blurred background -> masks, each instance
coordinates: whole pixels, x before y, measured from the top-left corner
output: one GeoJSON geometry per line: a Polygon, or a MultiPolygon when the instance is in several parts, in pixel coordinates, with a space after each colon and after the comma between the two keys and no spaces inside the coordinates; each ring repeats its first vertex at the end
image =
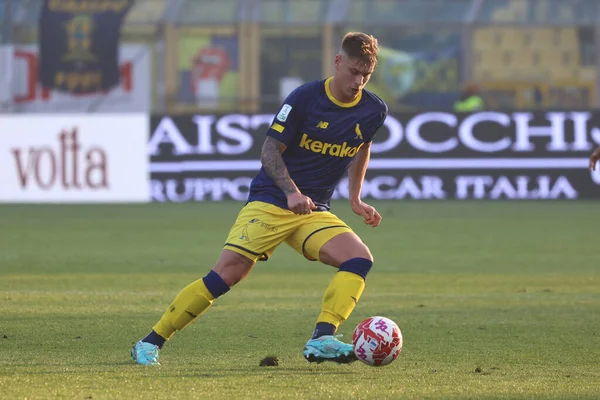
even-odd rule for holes
{"type": "Polygon", "coordinates": [[[121,86],[115,96],[125,99],[118,107],[105,96],[84,96],[76,103],[36,87],[36,50],[39,39],[39,18],[42,0],[0,0],[0,71],[0,101],[3,110],[10,112],[77,111],[91,112],[112,111],[138,111],[175,114],[204,110],[212,112],[253,112],[276,109],[284,96],[301,83],[332,75],[333,59],[341,38],[348,31],[359,30],[376,35],[380,44],[380,64],[368,87],[387,102],[391,111],[453,110],[466,87],[479,92],[488,110],[544,109],[586,109],[598,107],[599,66],[597,60],[599,41],[600,2],[596,0],[137,0],[126,16],[121,29],[121,86]]]}
{"type": "MultiPolygon", "coordinates": [[[[39,398],[157,398],[254,399],[259,398],[600,399],[600,256],[597,236],[600,217],[600,171],[588,171],[588,157],[600,144],[599,84],[600,0],[0,0],[0,399],[39,398]],[[349,208],[350,184],[345,176],[333,194],[332,211],[360,235],[378,260],[359,306],[340,331],[348,339],[361,319],[382,314],[398,322],[406,338],[406,348],[395,365],[374,371],[355,365],[343,369],[307,367],[301,352],[332,271],[284,246],[199,321],[166,347],[163,369],[138,369],[128,365],[129,345],[147,333],[179,290],[211,268],[260,168],[261,145],[284,97],[301,83],[332,76],[334,58],[345,32],[359,30],[377,36],[380,46],[379,66],[367,87],[385,100],[391,110],[374,139],[360,198],[377,207],[384,223],[374,230],[349,208]],[[269,353],[282,360],[278,370],[259,368],[258,361],[269,353]]],[[[346,138],[336,138],[322,147],[347,146],[346,138]]]]}

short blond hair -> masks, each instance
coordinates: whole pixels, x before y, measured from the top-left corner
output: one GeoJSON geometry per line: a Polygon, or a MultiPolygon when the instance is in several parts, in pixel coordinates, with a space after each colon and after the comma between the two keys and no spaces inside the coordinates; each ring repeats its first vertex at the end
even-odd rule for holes
{"type": "Polygon", "coordinates": [[[378,57],[378,41],[374,36],[359,32],[349,32],[343,38],[341,46],[341,51],[350,58],[360,60],[363,64],[369,68],[373,67],[374,68],[377,63],[378,57]]]}

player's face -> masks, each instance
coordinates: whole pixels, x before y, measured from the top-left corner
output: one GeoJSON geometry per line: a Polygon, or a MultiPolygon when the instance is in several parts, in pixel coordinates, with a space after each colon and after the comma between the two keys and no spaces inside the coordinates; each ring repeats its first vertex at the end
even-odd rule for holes
{"type": "Polygon", "coordinates": [[[338,55],[336,58],[336,78],[341,86],[340,88],[346,98],[352,99],[356,98],[368,82],[374,69],[374,66],[367,65],[359,59],[347,57],[343,55],[338,55]]]}

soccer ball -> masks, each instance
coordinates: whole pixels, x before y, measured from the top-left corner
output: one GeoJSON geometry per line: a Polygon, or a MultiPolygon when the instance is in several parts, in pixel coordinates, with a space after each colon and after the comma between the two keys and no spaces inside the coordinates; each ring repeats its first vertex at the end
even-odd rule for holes
{"type": "Polygon", "coordinates": [[[389,364],[397,358],[402,349],[403,339],[402,334],[397,324],[393,321],[385,317],[375,316],[362,321],[355,329],[353,335],[353,339],[354,353],[359,360],[370,366],[384,366],[389,364]]]}

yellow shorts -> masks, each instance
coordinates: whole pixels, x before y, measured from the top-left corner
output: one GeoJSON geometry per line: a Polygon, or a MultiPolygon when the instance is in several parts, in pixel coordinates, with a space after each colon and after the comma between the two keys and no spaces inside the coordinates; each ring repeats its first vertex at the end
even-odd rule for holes
{"type": "Polygon", "coordinates": [[[243,207],[229,233],[224,249],[232,250],[249,258],[254,261],[266,261],[283,241],[311,261],[319,261],[319,253],[322,246],[333,237],[345,232],[352,232],[352,229],[331,212],[316,212],[306,215],[299,215],[271,204],[254,200],[243,207]]]}

